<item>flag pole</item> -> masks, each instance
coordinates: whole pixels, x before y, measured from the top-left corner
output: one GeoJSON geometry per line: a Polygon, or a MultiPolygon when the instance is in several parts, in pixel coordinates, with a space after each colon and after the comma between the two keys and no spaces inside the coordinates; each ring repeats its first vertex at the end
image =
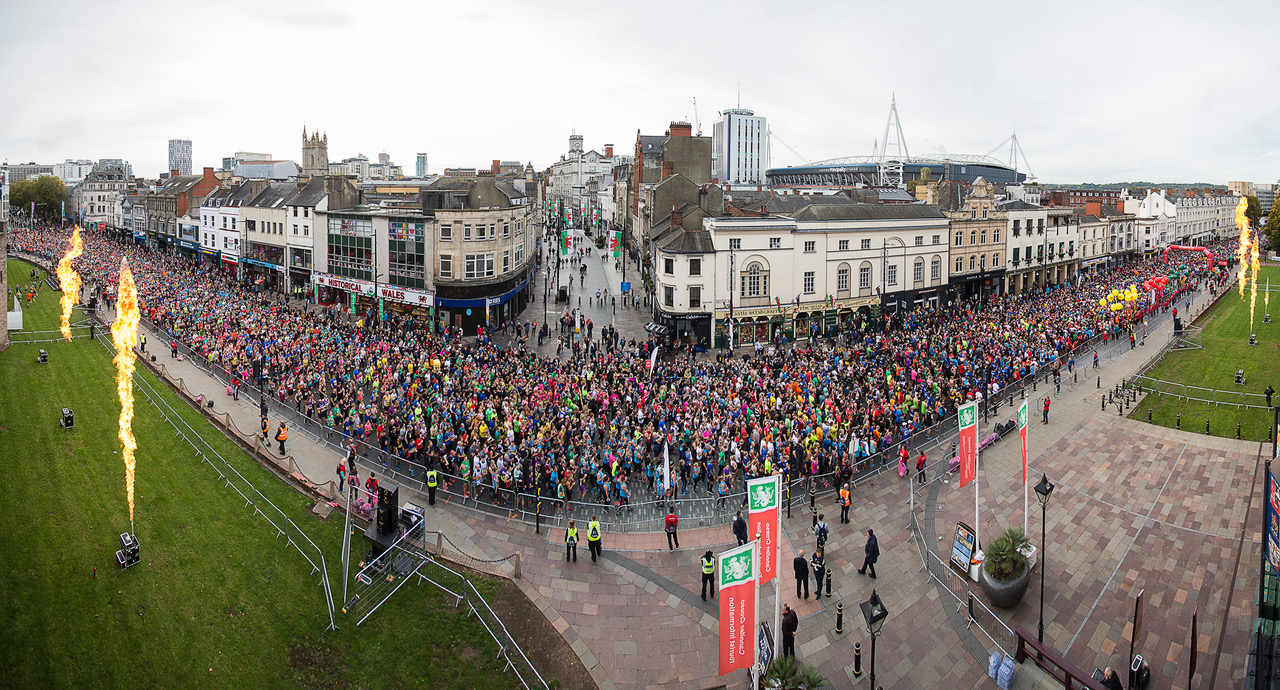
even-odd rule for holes
{"type": "Polygon", "coordinates": [[[775,605],[774,626],[772,632],[774,639],[774,656],[777,657],[777,646],[779,641],[781,612],[780,583],[781,576],[778,571],[781,563],[781,542],[783,537],[781,527],[781,490],[782,476],[775,474],[775,486],[779,489],[775,492],[776,514],[775,547],[776,551],[773,581],[774,585],[775,605]]]}

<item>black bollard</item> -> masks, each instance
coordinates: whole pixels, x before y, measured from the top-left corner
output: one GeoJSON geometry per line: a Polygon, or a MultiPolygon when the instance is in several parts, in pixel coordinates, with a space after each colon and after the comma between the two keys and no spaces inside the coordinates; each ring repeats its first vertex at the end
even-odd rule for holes
{"type": "Polygon", "coordinates": [[[1100,376],[1098,376],[1097,381],[1097,388],[1100,389],[1100,376]]]}
{"type": "Polygon", "coordinates": [[[1153,410],[1149,408],[1148,413],[1148,423],[1152,423],[1153,419],[1153,410]]]}
{"type": "Polygon", "coordinates": [[[1241,423],[1237,421],[1237,428],[1235,437],[1238,441],[1241,437],[1241,423]]]}
{"type": "Polygon", "coordinates": [[[830,598],[832,595],[832,571],[828,568],[826,571],[826,590],[825,594],[826,598],[830,598]]]}
{"type": "Polygon", "coordinates": [[[1206,420],[1205,429],[1205,434],[1208,435],[1210,434],[1210,422],[1207,418],[1206,420]]]}
{"type": "Polygon", "coordinates": [[[1176,429],[1179,430],[1181,429],[1181,425],[1180,420],[1181,416],[1180,412],[1178,412],[1176,418],[1176,429]]]}
{"type": "Polygon", "coordinates": [[[816,507],[811,505],[812,522],[811,527],[816,529],[817,521],[817,516],[816,507]]]}
{"type": "Polygon", "coordinates": [[[1107,400],[1105,396],[1102,398],[1101,407],[1101,411],[1105,412],[1107,404],[1107,400]]]}
{"type": "Polygon", "coordinates": [[[1078,372],[1073,372],[1073,384],[1078,383],[1078,372]]]}
{"type": "Polygon", "coordinates": [[[540,489],[538,490],[539,496],[536,500],[535,505],[535,533],[540,535],[540,509],[541,505],[540,498],[540,489]]]}
{"type": "Polygon", "coordinates": [[[1033,392],[1038,390],[1038,380],[1037,378],[1033,376],[1033,392]]]}
{"type": "Polygon", "coordinates": [[[854,648],[854,666],[853,673],[855,678],[859,678],[863,675],[861,656],[861,648],[860,643],[855,643],[854,648]]]}
{"type": "Polygon", "coordinates": [[[836,628],[835,630],[836,634],[843,634],[843,605],[841,601],[837,605],[836,628]]]}

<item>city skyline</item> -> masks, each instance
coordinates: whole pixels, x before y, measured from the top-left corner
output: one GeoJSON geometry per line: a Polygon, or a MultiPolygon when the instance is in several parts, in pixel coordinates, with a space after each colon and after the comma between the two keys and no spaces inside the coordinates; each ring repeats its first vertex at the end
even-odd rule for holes
{"type": "Polygon", "coordinates": [[[773,167],[844,156],[869,155],[884,131],[890,99],[896,98],[910,152],[1009,155],[1000,144],[1016,129],[1032,171],[1046,183],[1273,181],[1280,177],[1280,138],[1272,124],[1280,103],[1261,78],[1280,66],[1280,55],[1266,49],[1268,19],[1280,19],[1280,8],[1261,3],[1238,3],[1239,12],[1196,13],[1197,5],[1174,3],[1148,9],[1085,2],[1065,10],[919,3],[909,17],[891,7],[819,3],[780,11],[762,2],[733,3],[733,11],[656,2],[642,9],[563,2],[532,6],[502,1],[479,11],[450,4],[377,3],[360,12],[345,3],[233,4],[212,16],[193,7],[144,4],[6,5],[0,12],[8,44],[0,83],[8,93],[25,94],[0,113],[0,158],[16,163],[121,157],[133,161],[136,174],[153,178],[165,171],[168,139],[192,139],[197,170],[239,150],[262,150],[299,161],[301,127],[328,133],[331,160],[386,151],[409,172],[418,152],[429,152],[434,169],[486,166],[493,159],[522,160],[543,171],[567,151],[570,131],[585,135],[585,148],[631,154],[637,132],[660,135],[673,120],[688,120],[708,136],[720,111],[741,106],[769,118],[773,167]],[[227,69],[206,44],[211,35],[290,51],[284,80],[235,79],[236,70],[269,66],[269,58],[227,69]],[[431,55],[458,59],[474,77],[406,90],[391,65],[429,60],[431,55]],[[126,35],[137,59],[114,80],[86,67],[100,54],[103,34],[126,35]],[[357,50],[380,46],[377,60],[332,61],[311,47],[345,44],[357,50]],[[199,73],[204,79],[222,73],[231,89],[177,88],[199,73]],[[129,86],[132,79],[176,87],[143,92],[129,86]],[[235,103],[247,104],[238,122],[235,103]],[[432,46],[424,59],[419,42],[432,46]]]}

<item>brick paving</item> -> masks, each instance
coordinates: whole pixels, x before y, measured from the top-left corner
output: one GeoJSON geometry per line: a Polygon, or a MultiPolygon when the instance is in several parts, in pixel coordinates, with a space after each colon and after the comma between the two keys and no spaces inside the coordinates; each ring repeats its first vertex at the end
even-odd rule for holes
{"type": "MultiPolygon", "coordinates": [[[[1207,687],[1216,669],[1216,687],[1236,687],[1241,680],[1258,574],[1261,526],[1260,506],[1249,504],[1260,445],[1153,427],[1100,410],[1100,393],[1089,372],[1078,385],[1064,387],[1045,426],[1034,413],[1029,435],[1030,475],[1047,472],[1058,486],[1049,508],[1045,611],[1045,640],[1085,670],[1109,664],[1120,666],[1127,655],[1132,596],[1141,587],[1147,591],[1145,630],[1138,649],[1151,663],[1156,688],[1184,684],[1191,609],[1200,606],[1200,660],[1195,687],[1207,687]]],[[[593,565],[584,544],[577,563],[565,563],[562,530],[543,530],[440,500],[426,517],[426,528],[441,531],[471,556],[495,559],[519,552],[523,566],[520,587],[573,648],[600,687],[746,688],[745,674],[717,677],[716,605],[700,601],[698,557],[707,547],[718,551],[735,543],[727,526],[681,530],[682,550],[668,551],[663,533],[605,535],[604,559],[593,565]]],[[[832,530],[826,558],[833,575],[833,597],[799,602],[798,656],[819,668],[835,687],[867,687],[867,675],[854,679],[852,645],[862,642],[864,670],[869,664],[869,641],[857,606],[875,587],[892,613],[877,644],[877,681],[886,688],[985,686],[986,655],[995,647],[982,633],[968,629],[951,596],[920,569],[920,556],[908,527],[911,520],[907,483],[889,471],[857,487],[850,525],[840,525],[833,496],[822,499],[832,530]],[[876,529],[882,552],[877,581],[857,574],[867,526],[876,529]],[[836,602],[845,603],[845,632],[834,634],[836,602]]],[[[1011,435],[983,453],[981,530],[987,535],[1022,520],[1021,474],[1016,437],[1011,435]]],[[[936,481],[917,494],[915,509],[926,545],[946,555],[956,520],[973,521],[973,492],[954,481],[936,481]]],[[[205,394],[243,430],[253,433],[259,423],[256,402],[227,398],[224,387],[189,363],[170,360],[162,336],[151,334],[160,365],[192,391],[205,394]]],[[[299,474],[325,487],[339,458],[335,451],[295,428],[287,448],[299,474]]],[[[780,586],[783,600],[796,605],[789,561],[796,550],[813,551],[808,506],[798,500],[785,524],[780,586]]],[[[615,317],[624,338],[641,334],[649,309],[586,306],[583,311],[601,327],[615,317]]],[[[1038,569],[1022,606],[999,616],[1010,624],[1035,629],[1040,594],[1038,569]]],[[[1141,348],[1117,356],[1099,372],[1105,388],[1131,372],[1150,351],[1141,348]]],[[[612,263],[588,257],[588,291],[619,280],[612,263]]],[[[1019,668],[1016,688],[1053,687],[1031,663],[1019,668]]],[[[1028,532],[1034,544],[1043,544],[1033,495],[1028,532]]],[[[772,620],[772,586],[762,589],[761,618],[772,620]]],[[[554,355],[553,339],[541,349],[554,355]]],[[[1152,339],[1165,338],[1167,323],[1152,339]]]]}

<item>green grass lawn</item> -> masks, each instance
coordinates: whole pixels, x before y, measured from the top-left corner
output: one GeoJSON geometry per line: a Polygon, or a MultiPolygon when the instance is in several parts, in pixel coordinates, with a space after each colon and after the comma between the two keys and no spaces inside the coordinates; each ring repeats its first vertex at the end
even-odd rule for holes
{"type": "MultiPolygon", "coordinates": [[[[428,585],[405,587],[361,627],[337,612],[339,631],[330,632],[318,574],[230,489],[138,392],[134,430],[138,440],[135,523],[143,562],[123,572],[114,565],[119,534],[130,529],[117,429],[118,406],[111,357],[96,341],[80,340],[39,345],[14,344],[0,355],[0,458],[0,591],[0,649],[5,650],[0,687],[39,687],[511,687],[519,681],[502,673],[496,646],[481,626],[428,585]],[[57,420],[63,406],[75,410],[75,429],[63,430],[57,420]],[[49,364],[35,364],[38,347],[49,350],[49,364]]],[[[207,440],[325,551],[336,605],[341,606],[340,558],[342,522],[339,512],[323,522],[310,513],[311,501],[274,478],[151,375],[138,367],[207,440]]],[[[25,313],[27,330],[56,330],[60,311],[54,293],[45,292],[25,313]]],[[[498,581],[474,580],[487,599],[502,585],[498,581]]],[[[10,260],[9,275],[25,279],[29,266],[10,260]]]]}
{"type": "MultiPolygon", "coordinates": [[[[1250,292],[1246,285],[1245,300],[1241,300],[1237,290],[1226,296],[1197,324],[1204,328],[1203,333],[1190,339],[1203,345],[1203,350],[1182,350],[1170,352],[1146,375],[1155,379],[1210,389],[1261,394],[1268,385],[1280,391],[1280,303],[1280,292],[1272,309],[1273,321],[1269,324],[1262,322],[1267,309],[1263,297],[1263,289],[1269,277],[1272,286],[1280,286],[1280,267],[1263,265],[1259,278],[1259,293],[1252,329],[1249,317],[1250,292]],[[1236,370],[1245,371],[1246,385],[1240,387],[1233,382],[1236,370]],[[1247,343],[1250,333],[1257,334],[1259,344],[1253,347],[1247,343]]],[[[1203,433],[1207,419],[1212,435],[1234,437],[1237,422],[1241,425],[1241,438],[1264,441],[1268,435],[1270,412],[1259,409],[1240,409],[1231,405],[1215,405],[1181,399],[1172,395],[1150,395],[1135,408],[1130,417],[1145,421],[1149,412],[1154,423],[1174,428],[1180,412],[1182,429],[1203,433]]]]}

